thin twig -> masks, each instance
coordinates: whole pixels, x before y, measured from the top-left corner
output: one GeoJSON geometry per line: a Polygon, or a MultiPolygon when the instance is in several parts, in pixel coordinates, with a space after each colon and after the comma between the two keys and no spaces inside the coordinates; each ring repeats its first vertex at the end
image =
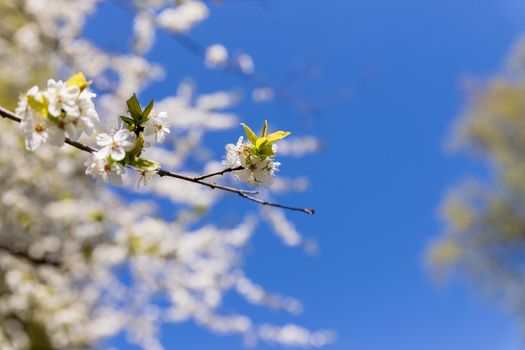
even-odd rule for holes
{"type": "Polygon", "coordinates": [[[245,169],[243,166],[237,166],[239,167],[231,168],[227,168],[220,171],[219,171],[205,175],[198,177],[193,178],[197,180],[202,180],[207,178],[225,174],[231,172],[237,171],[245,169]]]}
{"type": "Polygon", "coordinates": [[[157,174],[161,177],[171,177],[191,182],[199,184],[208,187],[212,189],[218,189],[223,190],[229,192],[241,194],[245,195],[250,194],[259,194],[258,191],[239,189],[232,187],[222,185],[215,183],[208,182],[200,180],[197,178],[181,174],[168,171],[162,169],[158,169],[157,174]]]}
{"type": "MultiPolygon", "coordinates": [[[[69,138],[65,138],[65,143],[66,143],[76,148],[84,151],[89,153],[93,153],[97,150],[93,148],[78,142],[70,140],[69,138]]],[[[14,121],[19,123],[21,122],[21,118],[17,117],[16,115],[4,108],[0,106],[0,115],[4,118],[6,118],[14,121]]]]}
{"type": "MultiPolygon", "coordinates": [[[[298,211],[310,214],[314,214],[314,209],[292,207],[270,202],[268,202],[252,196],[258,194],[258,191],[240,189],[201,180],[204,178],[219,175],[220,172],[206,175],[199,177],[194,177],[178,173],[172,172],[163,169],[159,169],[155,172],[161,177],[167,176],[191,182],[213,189],[217,189],[237,194],[242,197],[251,201],[264,205],[271,206],[294,211],[298,211]]],[[[95,153],[97,150],[87,145],[65,138],[65,142],[73,147],[89,153],[95,153]]],[[[7,119],[20,123],[21,119],[12,112],[0,106],[0,116],[7,119]]],[[[231,169],[226,169],[222,171],[224,173],[240,169],[233,168],[231,169]]],[[[130,168],[136,171],[138,170],[131,167],[130,168]]]]}

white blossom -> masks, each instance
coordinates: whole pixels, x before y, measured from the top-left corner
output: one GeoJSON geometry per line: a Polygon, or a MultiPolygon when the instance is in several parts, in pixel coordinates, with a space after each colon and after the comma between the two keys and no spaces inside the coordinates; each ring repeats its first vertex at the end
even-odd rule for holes
{"type": "Polygon", "coordinates": [[[23,120],[26,119],[35,117],[35,112],[30,105],[28,99],[33,98],[38,101],[42,98],[42,94],[38,86],[34,86],[28,90],[25,95],[21,95],[19,98],[18,104],[15,110],[16,115],[23,120]]]}
{"type": "Polygon", "coordinates": [[[188,0],[174,8],[169,8],[162,11],[157,18],[157,23],[165,29],[178,33],[182,33],[187,31],[200,22],[206,19],[209,15],[209,11],[207,7],[203,2],[195,0],[188,0]]]}
{"type": "Polygon", "coordinates": [[[170,132],[168,120],[168,116],[166,112],[161,112],[157,114],[150,116],[144,127],[144,132],[145,140],[149,141],[149,140],[153,139],[155,143],[163,143],[166,137],[170,132]]]}
{"type": "Polygon", "coordinates": [[[44,95],[48,103],[48,110],[51,115],[55,117],[60,116],[63,110],[68,115],[78,117],[80,113],[78,104],[77,103],[77,99],[80,93],[79,87],[75,85],[68,86],[62,81],[57,81],[50,79],[47,83],[47,88],[44,92],[44,95]]]}
{"type": "Polygon", "coordinates": [[[257,88],[252,91],[252,99],[256,102],[267,102],[273,99],[274,97],[274,90],[268,87],[260,87],[262,88],[257,88]]]}
{"type": "Polygon", "coordinates": [[[122,177],[125,172],[125,168],[120,164],[113,162],[111,162],[107,159],[101,159],[95,154],[86,161],[86,169],[85,173],[95,178],[99,177],[103,179],[104,182],[109,182],[115,185],[122,185],[122,177]]]}
{"type": "MultiPolygon", "coordinates": [[[[261,158],[250,153],[249,146],[243,143],[243,137],[239,137],[237,144],[227,144],[225,148],[226,152],[225,164],[231,168],[242,166],[244,169],[234,172],[235,176],[242,181],[246,182],[249,186],[258,185],[269,185],[272,183],[274,174],[278,169],[280,163],[273,160],[269,157],[261,158]]],[[[273,145],[275,151],[277,145],[273,145]]]]}
{"type": "Polygon", "coordinates": [[[93,135],[95,128],[95,123],[99,121],[98,114],[92,101],[92,98],[96,96],[93,92],[88,89],[84,89],[79,95],[76,101],[79,113],[77,114],[66,114],[62,121],[67,136],[71,139],[75,141],[84,133],[89,136],[93,135]]]}
{"type": "Polygon", "coordinates": [[[138,15],[135,18],[133,24],[135,36],[134,39],[134,45],[135,51],[142,54],[147,52],[152,46],[155,40],[155,35],[154,16],[148,11],[140,11],[138,15]]]}
{"type": "Polygon", "coordinates": [[[228,51],[223,45],[219,44],[215,44],[210,46],[206,49],[205,56],[205,62],[208,67],[212,68],[216,67],[220,67],[226,65],[228,61],[228,51]]]}
{"type": "Polygon", "coordinates": [[[24,133],[25,137],[25,144],[27,149],[31,151],[35,150],[43,143],[48,143],[55,146],[62,146],[64,143],[65,133],[57,125],[48,120],[38,116],[23,119],[20,124],[20,127],[24,133]]]}
{"type": "Polygon", "coordinates": [[[136,138],[135,134],[126,129],[120,129],[113,135],[108,134],[104,133],[97,135],[96,139],[98,146],[102,147],[96,154],[97,159],[106,159],[109,157],[115,161],[119,161],[124,159],[127,151],[131,151],[135,146],[136,138]]]}
{"type": "Polygon", "coordinates": [[[238,66],[241,71],[242,72],[246,74],[252,74],[254,71],[254,64],[253,60],[251,56],[245,53],[242,53],[236,57],[236,62],[238,66]]]}
{"type": "Polygon", "coordinates": [[[246,168],[242,170],[235,172],[236,176],[242,181],[246,182],[249,186],[260,185],[272,185],[274,173],[278,170],[280,163],[274,161],[268,157],[264,159],[261,159],[257,157],[252,157],[250,162],[246,163],[246,168]]]}

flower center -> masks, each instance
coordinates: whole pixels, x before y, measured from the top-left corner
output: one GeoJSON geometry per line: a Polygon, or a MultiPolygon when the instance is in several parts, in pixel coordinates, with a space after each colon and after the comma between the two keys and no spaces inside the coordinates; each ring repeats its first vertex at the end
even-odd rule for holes
{"type": "Polygon", "coordinates": [[[37,123],[34,128],[34,129],[37,133],[41,133],[45,131],[45,129],[42,124],[38,123],[37,123]]]}

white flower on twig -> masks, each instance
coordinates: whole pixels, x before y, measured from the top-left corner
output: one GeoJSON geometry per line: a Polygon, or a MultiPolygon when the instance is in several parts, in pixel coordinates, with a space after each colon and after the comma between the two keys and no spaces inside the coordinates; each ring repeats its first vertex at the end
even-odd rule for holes
{"type": "Polygon", "coordinates": [[[170,132],[168,120],[168,116],[166,112],[160,112],[159,114],[151,116],[146,123],[144,127],[144,135],[149,142],[149,139],[153,139],[155,143],[160,143],[164,142],[166,137],[170,132]]]}
{"type": "Polygon", "coordinates": [[[86,161],[86,169],[85,173],[95,178],[101,178],[104,182],[109,183],[116,185],[122,185],[122,178],[125,172],[125,167],[119,163],[111,162],[107,159],[99,159],[95,154],[86,161]]]}
{"type": "Polygon", "coordinates": [[[25,137],[25,144],[27,150],[34,151],[43,143],[48,143],[55,146],[63,146],[65,136],[64,131],[55,124],[46,119],[39,117],[33,118],[26,118],[22,120],[20,126],[24,133],[25,137]]]}
{"type": "Polygon", "coordinates": [[[47,84],[47,88],[44,92],[44,96],[48,102],[48,111],[52,116],[57,117],[61,115],[63,110],[67,114],[73,116],[79,116],[80,112],[79,107],[77,103],[77,99],[80,93],[80,88],[76,85],[67,86],[63,81],[57,81],[50,79],[47,84]]]}
{"type": "Polygon", "coordinates": [[[102,159],[106,159],[109,157],[116,161],[124,160],[127,151],[131,151],[135,147],[136,135],[128,130],[126,129],[122,129],[111,135],[104,133],[97,135],[96,139],[97,141],[97,145],[102,147],[96,154],[97,158],[102,159]]]}

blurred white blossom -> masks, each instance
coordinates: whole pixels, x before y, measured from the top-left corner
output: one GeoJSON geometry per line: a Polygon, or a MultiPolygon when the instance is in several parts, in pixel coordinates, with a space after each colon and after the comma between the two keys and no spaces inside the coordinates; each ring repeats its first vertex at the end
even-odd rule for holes
{"type": "MultiPolygon", "coordinates": [[[[133,4],[138,10],[133,19],[133,48],[128,52],[117,53],[101,48],[84,36],[85,22],[103,1],[93,0],[0,0],[0,4],[20,13],[18,18],[3,21],[7,36],[0,38],[0,82],[18,92],[45,78],[81,71],[94,80],[92,86],[98,95],[95,108],[95,95],[87,86],[69,85],[67,81],[52,80],[41,90],[36,86],[20,96],[16,114],[20,119],[26,148],[37,151],[28,155],[14,123],[1,120],[0,155],[0,285],[0,348],[7,350],[36,349],[33,328],[44,334],[52,347],[66,349],[85,348],[121,333],[130,341],[147,350],[162,349],[158,330],[164,323],[192,321],[214,332],[289,346],[321,346],[333,341],[332,333],[310,331],[296,325],[258,325],[248,314],[223,313],[226,294],[236,293],[252,304],[279,309],[295,314],[302,310],[301,302],[293,298],[268,291],[247,276],[244,270],[244,254],[259,223],[252,215],[240,215],[236,222],[214,225],[202,219],[205,212],[221,206],[222,194],[192,183],[158,178],[148,172],[126,178],[124,165],[118,163],[136,147],[136,135],[129,130],[107,131],[115,122],[115,117],[127,113],[124,101],[134,93],[141,93],[150,83],[164,78],[164,68],[143,56],[155,45],[156,29],[182,35],[210,16],[205,2],[197,1],[134,0],[133,4]],[[146,196],[122,198],[108,187],[98,185],[86,175],[135,190],[137,180],[148,181],[149,185],[140,189],[146,196]],[[53,147],[63,143],[66,136],[101,149],[86,160],[86,154],[70,147],[53,147]],[[154,199],[171,202],[176,216],[158,217],[159,209],[154,199]],[[158,305],[159,295],[167,302],[158,305]]],[[[182,81],[175,94],[163,97],[154,108],[168,113],[152,113],[152,118],[143,125],[152,147],[143,150],[148,157],[160,161],[165,169],[197,175],[196,167],[217,170],[218,162],[210,161],[215,153],[206,146],[205,137],[213,132],[238,127],[239,117],[228,110],[239,101],[239,92],[221,91],[197,95],[193,83],[182,81]]],[[[248,168],[238,174],[246,183],[269,183],[279,164],[272,159],[246,157],[242,143],[230,146],[230,165],[239,164],[248,168]]],[[[280,211],[262,214],[286,244],[295,245],[306,242],[280,211]]],[[[205,64],[218,68],[229,62],[229,54],[222,45],[208,47],[205,64]]],[[[310,141],[298,146],[286,140],[280,145],[281,155],[300,155],[314,149],[310,141]]],[[[233,61],[244,74],[253,73],[253,58],[242,53],[233,61]]],[[[254,100],[265,101],[273,97],[272,89],[263,87],[252,92],[254,100]]]]}
{"type": "Polygon", "coordinates": [[[274,91],[271,88],[267,87],[262,87],[260,88],[254,89],[252,92],[252,99],[256,102],[267,102],[273,99],[274,95],[274,91]]]}
{"type": "Polygon", "coordinates": [[[157,18],[158,25],[170,31],[178,33],[182,33],[187,31],[200,22],[206,19],[209,15],[209,11],[207,7],[203,2],[196,0],[190,0],[182,3],[175,8],[169,8],[162,11],[157,18]]]}
{"type": "Polygon", "coordinates": [[[221,67],[227,64],[229,55],[227,49],[223,45],[219,44],[215,44],[210,46],[206,49],[205,56],[205,62],[208,67],[212,68],[217,67],[221,67]]]}

